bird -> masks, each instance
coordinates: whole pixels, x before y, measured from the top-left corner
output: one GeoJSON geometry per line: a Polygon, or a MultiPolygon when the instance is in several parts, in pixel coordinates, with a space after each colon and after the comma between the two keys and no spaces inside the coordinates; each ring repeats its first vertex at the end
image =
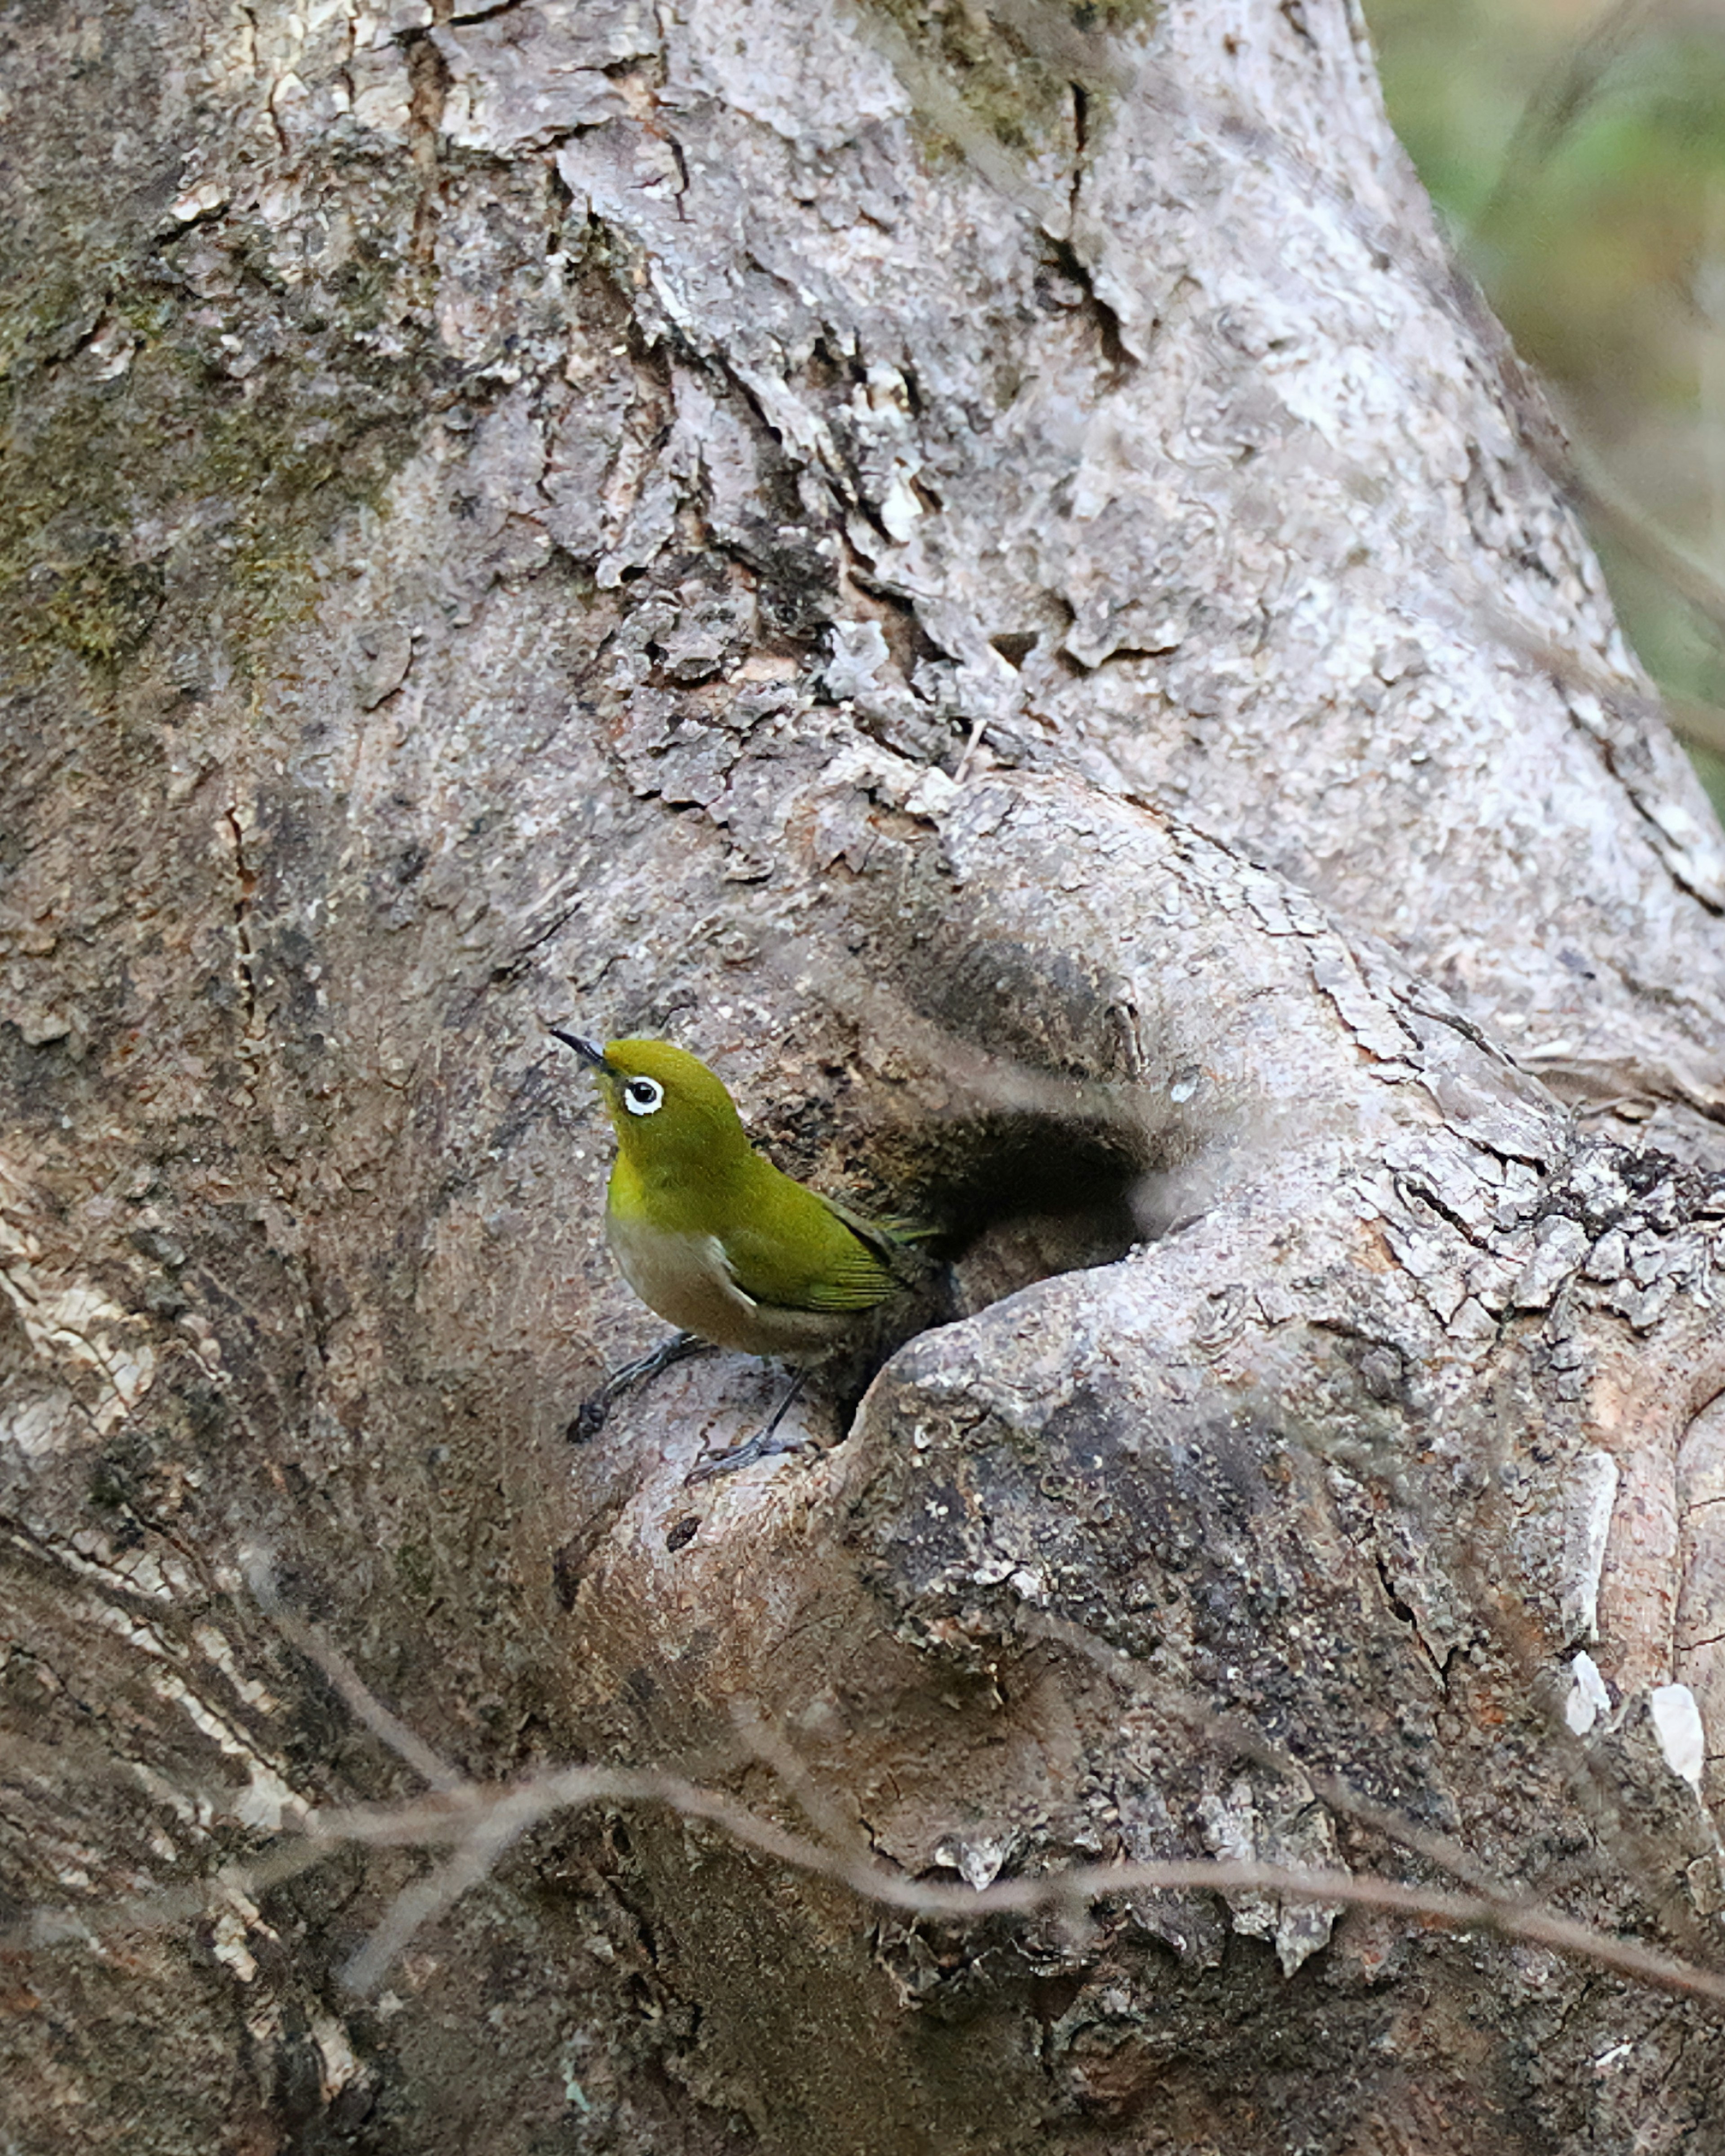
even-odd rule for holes
{"type": "Polygon", "coordinates": [[[778,1449],[771,1440],[811,1367],[870,1334],[875,1314],[905,1286],[904,1250],[918,1232],[899,1223],[875,1222],[789,1177],[752,1147],[725,1083],[693,1054],[663,1040],[633,1036],[600,1044],[552,1027],[552,1036],[575,1051],[598,1083],[618,1142],[607,1194],[606,1238],[623,1276],[642,1301],[679,1330],[658,1349],[616,1373],[577,1416],[573,1435],[591,1436],[619,1393],[706,1343],[800,1366],[795,1383],[757,1438],[698,1466],[690,1480],[733,1470],[778,1449]]]}

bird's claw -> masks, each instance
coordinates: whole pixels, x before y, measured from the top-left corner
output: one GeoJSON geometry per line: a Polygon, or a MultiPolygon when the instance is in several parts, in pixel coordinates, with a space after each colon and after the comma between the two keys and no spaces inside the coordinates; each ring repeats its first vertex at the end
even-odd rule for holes
{"type": "Polygon", "coordinates": [[[764,1430],[743,1443],[717,1454],[705,1456],[685,1476],[685,1486],[735,1472],[759,1460],[803,1450],[809,1441],[802,1437],[778,1439],[764,1430]]]}
{"type": "Polygon", "coordinates": [[[566,1440],[573,1445],[592,1442],[603,1428],[613,1404],[624,1392],[692,1354],[706,1352],[709,1344],[687,1331],[671,1334],[660,1347],[626,1364],[581,1404],[566,1430],[566,1440]]]}
{"type": "Polygon", "coordinates": [[[809,1373],[799,1369],[768,1422],[752,1438],[722,1453],[699,1460],[685,1478],[685,1485],[733,1472],[762,1459],[802,1450],[807,1440],[800,1436],[780,1440],[775,1436],[788,1411],[801,1394],[809,1373]]]}
{"type": "Polygon", "coordinates": [[[608,1414],[610,1398],[607,1390],[603,1389],[581,1404],[575,1415],[567,1425],[566,1440],[571,1444],[583,1445],[593,1441],[601,1431],[608,1414]]]}

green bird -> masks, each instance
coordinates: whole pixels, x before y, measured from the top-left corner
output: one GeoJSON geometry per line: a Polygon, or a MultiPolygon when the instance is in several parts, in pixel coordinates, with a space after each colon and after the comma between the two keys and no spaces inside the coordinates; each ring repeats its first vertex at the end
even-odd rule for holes
{"type": "MultiPolygon", "coordinates": [[[[662,1040],[634,1037],[599,1045],[554,1028],[550,1030],[582,1059],[598,1081],[616,1133],[618,1149],[608,1188],[606,1238],[625,1280],[646,1305],[680,1330],[665,1347],[617,1374],[577,1419],[577,1435],[590,1435],[618,1393],[704,1342],[808,1366],[866,1335],[872,1314],[905,1284],[896,1266],[906,1237],[901,1230],[872,1222],[793,1179],[753,1148],[724,1083],[693,1055],[662,1040]]],[[[696,1472],[721,1472],[761,1455],[801,1385],[801,1375],[760,1436],[696,1472]]]]}

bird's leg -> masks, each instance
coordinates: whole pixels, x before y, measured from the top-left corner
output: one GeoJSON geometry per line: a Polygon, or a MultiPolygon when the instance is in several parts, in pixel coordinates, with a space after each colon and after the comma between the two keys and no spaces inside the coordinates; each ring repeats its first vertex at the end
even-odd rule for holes
{"type": "Polygon", "coordinates": [[[790,1408],[799,1397],[809,1373],[806,1368],[798,1370],[767,1424],[751,1439],[721,1453],[701,1459],[685,1478],[687,1485],[732,1472],[765,1457],[802,1449],[800,1438],[774,1445],[773,1435],[790,1408]]]}
{"type": "Polygon", "coordinates": [[[598,1435],[614,1401],[635,1385],[658,1374],[685,1358],[707,1350],[711,1344],[691,1332],[679,1331],[668,1337],[659,1347],[621,1368],[580,1405],[566,1433],[570,1442],[587,1443],[598,1435]]]}

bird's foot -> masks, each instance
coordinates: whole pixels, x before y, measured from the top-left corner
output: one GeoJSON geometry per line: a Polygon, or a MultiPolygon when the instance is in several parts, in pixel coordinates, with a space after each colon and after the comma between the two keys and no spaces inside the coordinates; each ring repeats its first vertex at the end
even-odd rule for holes
{"type": "Polygon", "coordinates": [[[624,1393],[693,1354],[707,1351],[711,1344],[691,1332],[678,1331],[655,1349],[623,1367],[581,1404],[566,1433],[568,1441],[578,1444],[588,1443],[598,1435],[615,1400],[624,1393]]]}
{"type": "Polygon", "coordinates": [[[803,1436],[774,1439],[763,1430],[744,1442],[717,1454],[705,1456],[685,1476],[685,1486],[735,1472],[761,1460],[805,1450],[808,1440],[803,1436]]]}
{"type": "Polygon", "coordinates": [[[685,1486],[737,1471],[762,1459],[803,1450],[807,1440],[800,1436],[778,1439],[776,1435],[783,1419],[802,1392],[808,1372],[798,1371],[768,1422],[755,1436],[717,1455],[702,1457],[685,1476],[685,1486]]]}

